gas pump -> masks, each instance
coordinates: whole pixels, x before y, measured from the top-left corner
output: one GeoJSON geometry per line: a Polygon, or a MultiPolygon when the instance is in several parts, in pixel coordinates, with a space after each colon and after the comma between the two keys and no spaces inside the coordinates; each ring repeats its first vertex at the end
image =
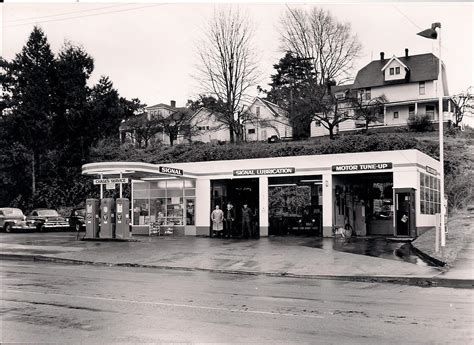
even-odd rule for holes
{"type": "Polygon", "coordinates": [[[85,219],[86,225],[86,238],[99,238],[99,223],[100,222],[99,215],[99,199],[86,199],[86,215],[85,219]]]}
{"type": "Polygon", "coordinates": [[[130,237],[130,201],[126,198],[116,198],[116,224],[115,233],[117,238],[125,239],[130,237]]]}
{"type": "Polygon", "coordinates": [[[101,221],[100,238],[115,238],[115,200],[112,198],[105,198],[101,200],[100,208],[101,210],[101,221]]]}

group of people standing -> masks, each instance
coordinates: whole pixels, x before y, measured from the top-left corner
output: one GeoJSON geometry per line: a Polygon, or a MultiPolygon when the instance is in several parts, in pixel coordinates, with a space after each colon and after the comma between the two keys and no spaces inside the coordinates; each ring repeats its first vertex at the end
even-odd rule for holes
{"type": "MultiPolygon", "coordinates": [[[[236,212],[231,202],[228,202],[225,210],[220,209],[220,205],[216,205],[211,214],[212,227],[211,236],[226,238],[234,237],[236,234],[235,228],[236,222],[236,212]]],[[[254,231],[252,222],[254,215],[246,202],[244,203],[241,212],[241,230],[239,238],[248,238],[252,236],[254,231]]]]}

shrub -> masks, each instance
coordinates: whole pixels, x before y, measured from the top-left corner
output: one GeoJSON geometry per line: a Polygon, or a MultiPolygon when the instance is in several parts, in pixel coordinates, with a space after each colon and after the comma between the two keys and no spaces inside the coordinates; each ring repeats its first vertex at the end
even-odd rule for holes
{"type": "Polygon", "coordinates": [[[408,120],[408,127],[410,131],[421,132],[433,131],[433,125],[429,115],[425,114],[420,115],[418,114],[416,115],[410,116],[408,120]]]}

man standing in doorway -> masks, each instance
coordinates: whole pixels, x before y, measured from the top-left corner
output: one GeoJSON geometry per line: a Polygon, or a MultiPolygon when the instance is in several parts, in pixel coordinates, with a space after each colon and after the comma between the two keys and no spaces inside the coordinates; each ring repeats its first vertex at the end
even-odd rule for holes
{"type": "Polygon", "coordinates": [[[252,212],[250,208],[248,207],[247,203],[243,203],[242,214],[242,236],[243,238],[247,238],[250,236],[251,232],[251,226],[252,212]]]}
{"type": "Polygon", "coordinates": [[[235,218],[235,211],[233,206],[231,202],[227,202],[227,208],[225,212],[225,228],[224,237],[229,238],[233,235],[233,226],[235,218]]]}
{"type": "Polygon", "coordinates": [[[211,238],[213,234],[217,237],[221,237],[221,236],[223,229],[224,212],[220,209],[219,205],[216,205],[215,208],[211,214],[212,225],[212,229],[211,238]]]}

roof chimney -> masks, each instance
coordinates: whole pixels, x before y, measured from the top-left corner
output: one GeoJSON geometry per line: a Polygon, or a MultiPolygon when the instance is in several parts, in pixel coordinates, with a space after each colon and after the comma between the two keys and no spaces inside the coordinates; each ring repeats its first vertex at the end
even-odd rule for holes
{"type": "Polygon", "coordinates": [[[380,52],[380,60],[382,60],[383,62],[384,58],[384,52],[380,52]]]}
{"type": "Polygon", "coordinates": [[[170,102],[171,107],[175,108],[176,106],[176,101],[172,100],[170,102]]]}
{"type": "Polygon", "coordinates": [[[405,48],[405,57],[408,57],[409,55],[409,49],[407,48],[405,48]]]}

